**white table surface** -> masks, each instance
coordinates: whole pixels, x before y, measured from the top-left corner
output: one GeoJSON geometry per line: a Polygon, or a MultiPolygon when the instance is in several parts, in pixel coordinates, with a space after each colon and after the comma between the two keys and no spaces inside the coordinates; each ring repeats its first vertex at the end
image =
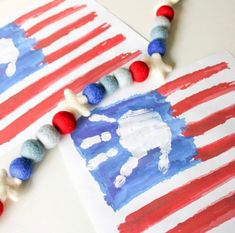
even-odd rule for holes
{"type": "MultiPolygon", "coordinates": [[[[7,203],[7,207],[4,215],[0,220],[0,233],[93,233],[94,231],[82,207],[75,190],[71,183],[68,173],[63,162],[61,154],[56,149],[47,156],[47,157],[37,170],[30,184],[23,190],[19,203],[7,203]]],[[[177,13],[172,28],[168,52],[166,59],[177,67],[185,66],[199,59],[222,50],[227,50],[235,54],[235,0],[183,0],[177,7],[177,13]]],[[[156,0],[97,0],[103,5],[138,32],[147,38],[154,17],[152,9],[156,0]]],[[[28,4],[33,0],[0,0],[0,18],[4,17],[13,12],[14,7],[20,7],[28,4]]],[[[8,167],[11,160],[16,155],[20,148],[16,147],[10,153],[1,157],[0,167],[8,167]]]]}

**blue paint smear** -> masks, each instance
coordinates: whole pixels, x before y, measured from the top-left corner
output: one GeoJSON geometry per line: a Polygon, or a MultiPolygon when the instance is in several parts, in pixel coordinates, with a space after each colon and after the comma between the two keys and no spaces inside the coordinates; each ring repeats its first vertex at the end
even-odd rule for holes
{"type": "Polygon", "coordinates": [[[116,211],[124,206],[133,199],[157,184],[165,180],[170,178],[178,173],[199,163],[201,161],[193,159],[196,154],[196,147],[192,137],[186,137],[182,136],[182,131],[186,126],[185,121],[172,116],[172,109],[170,103],[166,101],[165,97],[154,91],[143,95],[138,95],[105,108],[95,109],[91,114],[103,114],[111,118],[115,118],[117,120],[125,113],[130,110],[149,109],[159,113],[163,121],[170,127],[172,135],[172,149],[169,155],[170,167],[166,174],[159,171],[157,167],[161,153],[158,147],[148,152],[148,155],[139,160],[139,165],[127,179],[125,184],[120,188],[115,188],[114,183],[115,178],[119,173],[122,166],[128,159],[132,155],[127,150],[120,145],[119,141],[119,137],[116,132],[119,123],[98,122],[90,122],[88,118],[80,118],[76,129],[71,135],[76,148],[86,162],[86,163],[98,154],[103,152],[107,152],[110,148],[116,148],[118,151],[118,155],[109,159],[103,163],[95,170],[90,172],[99,185],[104,195],[106,202],[116,211]],[[108,142],[102,142],[87,149],[82,149],[80,146],[84,138],[95,136],[107,131],[109,131],[112,135],[112,139],[108,142]]]}
{"type": "MultiPolygon", "coordinates": [[[[24,37],[26,32],[17,25],[13,23],[11,23],[1,28],[0,29],[0,39],[4,38],[7,39],[12,39],[15,46],[19,51],[19,55],[18,59],[16,63],[16,71],[14,75],[9,78],[5,73],[6,67],[7,69],[7,64],[0,64],[0,93],[2,93],[11,87],[31,74],[44,67],[48,63],[42,63],[45,57],[41,49],[35,51],[34,47],[38,42],[34,39],[24,37]]],[[[0,53],[1,56],[1,50],[0,53]]]]}

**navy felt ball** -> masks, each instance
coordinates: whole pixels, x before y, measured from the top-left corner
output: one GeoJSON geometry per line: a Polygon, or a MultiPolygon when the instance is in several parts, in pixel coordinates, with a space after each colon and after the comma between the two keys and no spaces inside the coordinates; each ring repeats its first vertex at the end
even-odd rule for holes
{"type": "Polygon", "coordinates": [[[19,179],[23,181],[29,180],[32,174],[33,166],[33,161],[29,159],[22,157],[18,157],[20,158],[17,158],[11,162],[9,170],[12,177],[18,178],[19,179]]]}
{"type": "Polygon", "coordinates": [[[85,87],[85,89],[83,91],[83,95],[85,95],[87,97],[88,101],[89,104],[94,105],[100,103],[103,99],[105,95],[105,87],[104,89],[103,85],[95,83],[92,83],[85,87]]]}
{"type": "Polygon", "coordinates": [[[164,55],[166,51],[166,45],[164,41],[160,39],[154,39],[156,40],[152,40],[149,45],[148,48],[148,53],[150,56],[155,53],[159,53],[161,56],[165,56],[164,55]]]}

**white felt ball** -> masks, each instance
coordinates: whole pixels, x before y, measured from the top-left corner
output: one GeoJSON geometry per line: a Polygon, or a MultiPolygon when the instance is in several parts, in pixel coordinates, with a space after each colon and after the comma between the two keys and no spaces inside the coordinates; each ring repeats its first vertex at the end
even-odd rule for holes
{"type": "Polygon", "coordinates": [[[59,143],[61,136],[60,134],[54,126],[48,124],[43,126],[42,126],[38,131],[36,135],[37,139],[43,144],[46,149],[51,149],[53,148],[59,143]]]}
{"type": "Polygon", "coordinates": [[[120,88],[126,87],[131,85],[133,82],[132,75],[128,69],[124,68],[120,68],[115,71],[114,70],[114,75],[116,79],[118,82],[120,88]]]}

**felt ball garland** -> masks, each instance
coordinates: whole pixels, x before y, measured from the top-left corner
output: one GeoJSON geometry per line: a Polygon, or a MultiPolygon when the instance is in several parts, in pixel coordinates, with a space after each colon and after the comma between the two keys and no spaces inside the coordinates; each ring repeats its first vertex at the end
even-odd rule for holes
{"type": "Polygon", "coordinates": [[[151,40],[148,46],[147,51],[149,55],[141,60],[135,61],[128,68],[120,68],[113,72],[115,73],[102,77],[98,83],[92,83],[88,85],[83,89],[82,93],[79,97],[69,89],[64,90],[65,101],[61,102],[60,107],[64,109],[56,113],[52,120],[52,124],[45,124],[39,128],[35,135],[35,139],[27,139],[22,145],[19,158],[14,159],[10,164],[9,169],[10,177],[5,169],[0,170],[0,188],[2,188],[4,195],[0,193],[0,217],[4,210],[4,203],[6,199],[17,200],[17,197],[10,196],[7,191],[9,190],[13,190],[15,194],[18,194],[18,188],[22,182],[28,181],[32,176],[34,164],[41,162],[45,156],[48,150],[53,149],[60,142],[62,135],[70,134],[76,128],[77,122],[77,117],[81,115],[87,117],[91,114],[89,106],[97,105],[103,100],[105,96],[113,93],[119,88],[124,88],[129,86],[134,82],[143,82],[150,76],[156,76],[164,79],[168,73],[172,71],[172,67],[164,63],[162,58],[166,52],[166,43],[173,18],[175,14],[173,7],[179,0],[161,0],[155,12],[156,18],[153,29],[151,31],[150,36],[151,40]]]}

